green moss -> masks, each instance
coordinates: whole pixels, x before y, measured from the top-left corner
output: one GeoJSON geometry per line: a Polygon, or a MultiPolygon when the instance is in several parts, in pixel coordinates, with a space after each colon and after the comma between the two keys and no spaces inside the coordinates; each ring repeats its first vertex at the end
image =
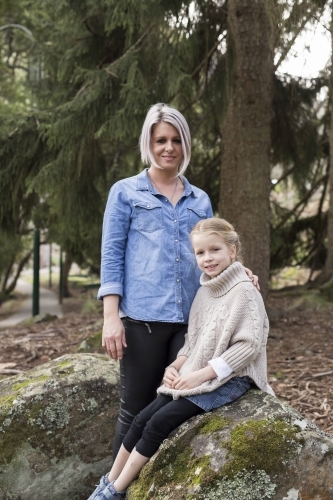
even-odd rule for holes
{"type": "Polygon", "coordinates": [[[205,421],[199,431],[199,434],[210,434],[217,431],[221,430],[228,426],[230,424],[230,420],[217,414],[210,415],[210,417],[206,423],[205,421]]]}
{"type": "Polygon", "coordinates": [[[281,463],[290,457],[295,455],[299,449],[300,441],[297,437],[298,429],[282,420],[265,419],[267,420],[247,421],[246,423],[237,425],[231,432],[231,438],[229,442],[222,445],[229,450],[232,459],[223,468],[222,473],[230,478],[234,477],[242,471],[263,470],[268,474],[277,472],[281,467],[281,463]]]}
{"type": "Polygon", "coordinates": [[[21,382],[19,382],[13,385],[13,390],[18,391],[21,389],[26,387],[33,383],[46,381],[47,380],[50,378],[48,375],[42,375],[40,376],[35,378],[27,379],[21,382]]]}
{"type": "Polygon", "coordinates": [[[7,412],[12,405],[13,401],[15,400],[15,396],[9,396],[7,395],[0,398],[0,409],[1,413],[3,412],[7,412]]]}
{"type": "Polygon", "coordinates": [[[57,368],[57,373],[61,379],[75,372],[75,369],[71,362],[72,361],[64,361],[58,365],[57,368]]]}
{"type": "MultiPolygon", "coordinates": [[[[190,443],[197,434],[206,434],[218,431],[227,426],[227,419],[216,415],[213,416],[209,415],[204,417],[198,421],[195,427],[191,429],[178,440],[172,440],[166,443],[166,447],[163,452],[158,454],[152,462],[148,463],[141,473],[138,480],[130,486],[130,500],[145,500],[150,498],[149,491],[152,485],[152,477],[154,482],[154,490],[164,491],[171,487],[173,492],[172,496],[173,500],[184,498],[181,489],[175,489],[175,487],[186,483],[186,487],[194,487],[197,485],[209,484],[219,476],[210,468],[210,457],[206,455],[202,457],[196,457],[193,453],[190,443]]],[[[185,423],[181,428],[182,431],[189,424],[185,423]]]]}
{"type": "Polygon", "coordinates": [[[60,370],[70,365],[71,365],[71,361],[64,361],[58,364],[59,371],[60,370]]]}
{"type": "Polygon", "coordinates": [[[129,500],[146,500],[152,496],[157,499],[170,498],[171,491],[173,500],[189,499],[222,500],[262,500],[272,498],[275,493],[275,484],[270,477],[280,470],[282,464],[287,464],[288,460],[298,453],[301,442],[297,435],[300,429],[279,419],[253,420],[235,426],[230,432],[230,441],[223,441],[222,446],[227,449],[229,453],[227,463],[217,472],[211,469],[209,455],[196,457],[192,450],[191,443],[195,435],[215,434],[219,437],[218,431],[222,430],[230,424],[229,420],[217,414],[202,417],[196,425],[178,439],[167,442],[155,459],[144,468],[136,482],[131,485],[129,492],[129,500]],[[200,484],[200,492],[196,493],[195,488],[200,484]]]}

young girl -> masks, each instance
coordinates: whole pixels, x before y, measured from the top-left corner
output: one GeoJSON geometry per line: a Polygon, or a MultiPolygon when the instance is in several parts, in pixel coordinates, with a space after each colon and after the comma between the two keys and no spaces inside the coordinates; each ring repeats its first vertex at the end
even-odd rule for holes
{"type": "Polygon", "coordinates": [[[106,500],[125,498],[127,488],[150,458],[173,430],[188,419],[205,411],[207,412],[236,400],[249,389],[252,382],[262,390],[270,394],[274,394],[267,381],[266,362],[266,343],[268,332],[268,321],[261,295],[253,286],[241,263],[241,247],[238,235],[231,224],[222,219],[210,218],[197,223],[192,230],[190,236],[198,266],[202,273],[199,288],[190,311],[189,324],[184,346],[179,352],[177,358],[165,370],[163,384],[157,391],[159,395],[156,399],[136,416],[125,438],[109,474],[101,478],[100,483],[88,500],[106,500]]]}

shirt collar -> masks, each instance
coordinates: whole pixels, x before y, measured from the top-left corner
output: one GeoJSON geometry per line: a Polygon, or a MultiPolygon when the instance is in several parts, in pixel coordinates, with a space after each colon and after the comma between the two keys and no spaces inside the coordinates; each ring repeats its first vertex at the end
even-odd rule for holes
{"type": "MultiPolygon", "coordinates": [[[[147,174],[148,168],[145,168],[141,173],[136,176],[137,181],[136,182],[136,190],[139,191],[150,191],[153,195],[159,194],[154,187],[151,182],[147,174]]],[[[183,176],[181,178],[184,185],[184,196],[187,197],[191,195],[195,198],[197,198],[197,196],[194,192],[192,186],[187,179],[183,176]]]]}

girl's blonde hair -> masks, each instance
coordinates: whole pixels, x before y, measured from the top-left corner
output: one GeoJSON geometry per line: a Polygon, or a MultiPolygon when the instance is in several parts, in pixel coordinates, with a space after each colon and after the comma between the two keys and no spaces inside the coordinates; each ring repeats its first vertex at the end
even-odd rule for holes
{"type": "Polygon", "coordinates": [[[158,103],[152,106],[151,106],[147,114],[143,125],[139,143],[141,153],[141,157],[144,164],[149,165],[154,165],[158,168],[151,147],[151,137],[154,125],[163,122],[173,125],[177,130],[180,136],[183,155],[183,159],[179,166],[179,175],[183,175],[190,161],[191,155],[191,137],[189,128],[185,117],[177,110],[163,103],[158,103]]]}
{"type": "Polygon", "coordinates": [[[190,236],[191,242],[194,235],[198,235],[199,234],[203,235],[216,234],[222,237],[225,243],[229,246],[235,245],[236,253],[235,260],[242,263],[242,247],[239,236],[235,230],[232,224],[223,219],[219,218],[209,218],[204,220],[199,221],[192,229],[190,236]]]}

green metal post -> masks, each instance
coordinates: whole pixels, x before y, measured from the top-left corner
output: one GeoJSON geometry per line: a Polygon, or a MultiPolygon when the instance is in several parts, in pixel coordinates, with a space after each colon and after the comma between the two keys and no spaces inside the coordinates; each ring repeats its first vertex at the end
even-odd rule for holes
{"type": "Polygon", "coordinates": [[[40,257],[40,230],[35,228],[34,235],[34,249],[33,256],[34,254],[33,262],[34,266],[33,267],[33,298],[32,311],[32,315],[35,316],[39,314],[39,279],[40,257]]]}
{"type": "Polygon", "coordinates": [[[49,246],[49,253],[50,251],[49,258],[49,288],[52,288],[52,243],[50,243],[49,246]]]}
{"type": "Polygon", "coordinates": [[[59,304],[62,304],[63,296],[63,253],[61,248],[60,250],[60,260],[59,265],[60,269],[59,280],[59,304]]]}

